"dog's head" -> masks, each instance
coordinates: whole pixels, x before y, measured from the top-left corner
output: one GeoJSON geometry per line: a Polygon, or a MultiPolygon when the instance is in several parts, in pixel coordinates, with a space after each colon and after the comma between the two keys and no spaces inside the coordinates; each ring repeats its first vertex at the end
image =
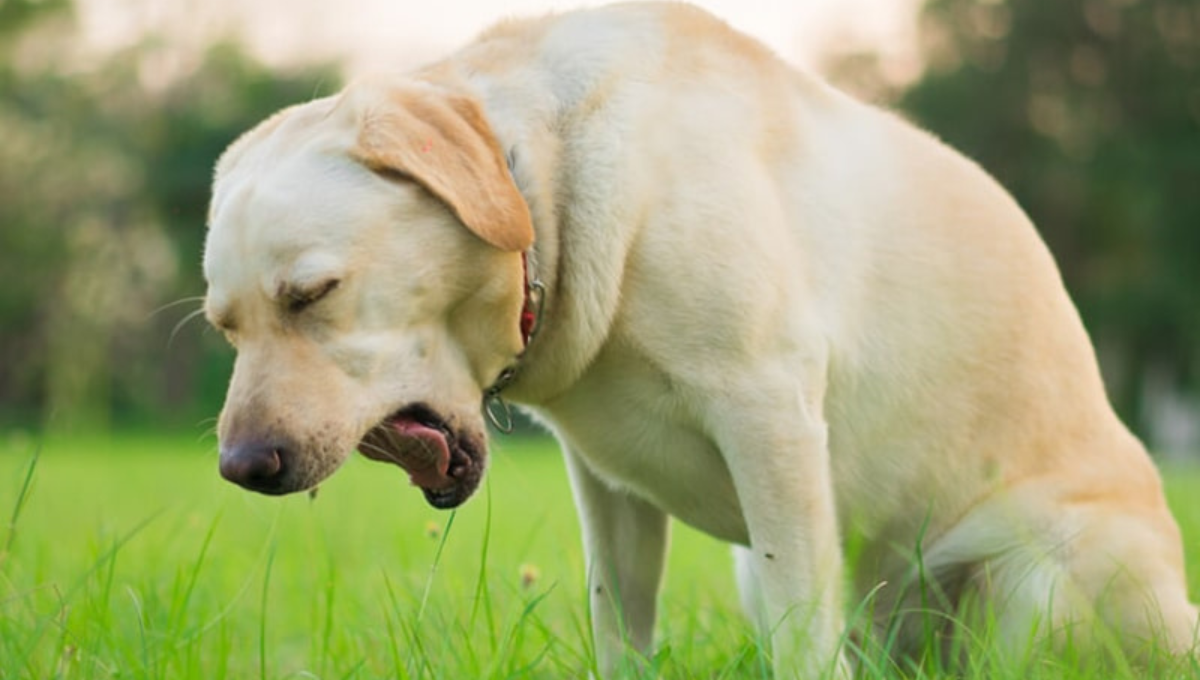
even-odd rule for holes
{"type": "Polygon", "coordinates": [[[518,324],[525,293],[520,253],[532,245],[533,231],[528,210],[510,176],[504,156],[475,101],[420,83],[399,84],[375,82],[355,84],[338,96],[287,109],[252,130],[231,146],[217,165],[204,258],[207,316],[238,351],[218,429],[221,475],[249,489],[275,495],[312,488],[330,474],[356,449],[368,457],[401,464],[435,507],[455,507],[476,489],[486,464],[486,433],[480,409],[483,391],[524,347],[518,324]]]}

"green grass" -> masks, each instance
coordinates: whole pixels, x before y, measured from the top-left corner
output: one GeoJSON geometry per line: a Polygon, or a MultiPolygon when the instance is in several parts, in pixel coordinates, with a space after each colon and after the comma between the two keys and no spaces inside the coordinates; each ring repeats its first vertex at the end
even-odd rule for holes
{"type": "MultiPolygon", "coordinates": [[[[496,444],[488,477],[473,500],[454,514],[431,510],[400,470],[354,457],[316,495],[269,498],[243,491],[218,478],[213,441],[163,436],[122,436],[106,439],[53,439],[37,442],[0,439],[0,551],[0,608],[0,678],[433,678],[582,677],[591,665],[580,538],[563,466],[552,443],[503,439],[496,444]],[[14,525],[7,526],[36,450],[41,452],[14,525]]],[[[678,530],[674,537],[672,574],[663,607],[663,631],[670,646],[669,664],[687,676],[690,669],[719,669],[752,654],[753,641],[738,613],[727,548],[692,531],[678,530]]]]}
{"type": "MultiPolygon", "coordinates": [[[[0,436],[0,678],[145,678],[221,680],[304,678],[584,678],[593,666],[578,528],[562,463],[552,443],[500,438],[485,485],[471,502],[453,514],[431,510],[400,470],[354,457],[315,497],[268,498],[245,492],[219,479],[212,439],[148,435],[32,440],[0,436]]],[[[691,678],[769,677],[752,632],[739,611],[728,549],[719,543],[676,524],[658,628],[658,647],[646,677],[691,678]]],[[[1193,591],[1198,593],[1200,518],[1199,475],[1180,471],[1169,476],[1169,489],[1186,536],[1193,591]]],[[[983,653],[981,661],[954,677],[1113,677],[1112,672],[1069,671],[1067,662],[1017,667],[983,653]]],[[[947,677],[937,665],[920,667],[868,652],[860,667],[863,678],[947,677]]]]}

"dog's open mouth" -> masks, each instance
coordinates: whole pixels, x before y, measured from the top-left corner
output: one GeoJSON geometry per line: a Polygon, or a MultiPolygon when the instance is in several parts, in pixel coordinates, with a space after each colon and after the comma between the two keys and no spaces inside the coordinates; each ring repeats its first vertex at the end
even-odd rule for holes
{"type": "Polygon", "coordinates": [[[399,410],[370,430],[361,441],[357,450],[370,459],[397,464],[408,473],[412,484],[420,488],[431,505],[443,509],[453,508],[464,502],[476,489],[482,476],[484,465],[483,450],[473,438],[451,427],[448,422],[428,406],[419,404],[399,410]]]}

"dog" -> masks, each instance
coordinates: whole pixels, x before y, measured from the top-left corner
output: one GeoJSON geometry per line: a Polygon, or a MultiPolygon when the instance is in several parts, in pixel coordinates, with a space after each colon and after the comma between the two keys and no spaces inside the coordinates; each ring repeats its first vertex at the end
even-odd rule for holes
{"type": "Polygon", "coordinates": [[[1058,646],[1099,626],[1112,626],[1131,655],[1153,646],[1184,656],[1193,649],[1198,612],[1186,595],[1181,539],[1150,458],[1108,404],[1092,347],[1046,247],[1016,203],[979,167],[894,115],[854,101],[698,8],[645,2],[500,23],[455,54],[404,76],[363,79],[334,96],[284,109],[235,141],[217,163],[204,256],[207,319],[237,348],[234,370],[218,427],[221,475],[255,492],[282,494],[314,488],[354,452],[400,466],[436,508],[457,507],[476,490],[487,462],[485,403],[497,412],[515,402],[548,426],[561,442],[582,528],[597,664],[603,676],[617,672],[650,650],[671,516],[733,545],[741,600],[763,630],[777,678],[844,676],[851,670],[843,646],[847,606],[869,597],[880,626],[896,625],[897,648],[922,642],[909,611],[918,605],[965,617],[965,602],[988,614],[1001,644],[1020,651],[1033,636],[1058,646]],[[843,579],[846,545],[855,545],[854,577],[843,579]]]}

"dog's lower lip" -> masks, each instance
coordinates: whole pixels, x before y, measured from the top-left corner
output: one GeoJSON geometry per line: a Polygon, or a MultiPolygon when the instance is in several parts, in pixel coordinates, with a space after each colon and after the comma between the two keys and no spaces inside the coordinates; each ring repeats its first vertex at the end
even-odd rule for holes
{"type": "Polygon", "coordinates": [[[422,489],[428,503],[438,509],[450,509],[458,506],[465,500],[465,496],[460,495],[456,490],[450,489],[440,490],[422,489]]]}

